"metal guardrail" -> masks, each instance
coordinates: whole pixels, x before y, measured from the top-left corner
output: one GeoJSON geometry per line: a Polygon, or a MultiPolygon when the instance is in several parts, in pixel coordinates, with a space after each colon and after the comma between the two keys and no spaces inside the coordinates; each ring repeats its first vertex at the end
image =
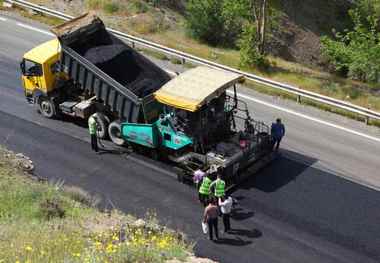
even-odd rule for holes
{"type": "MultiPolygon", "coordinates": [[[[133,46],[137,43],[138,44],[157,51],[181,58],[184,61],[189,61],[198,64],[208,66],[213,68],[220,69],[243,75],[248,79],[252,81],[297,95],[299,99],[303,97],[316,101],[323,104],[327,104],[341,109],[365,116],[367,123],[370,118],[380,120],[380,113],[354,104],[333,98],[305,90],[293,86],[268,79],[249,73],[245,72],[201,58],[173,49],[157,44],[153,42],[108,28],[107,29],[120,38],[129,41],[133,46]]],[[[73,18],[72,16],[35,4],[21,0],[5,0],[6,2],[36,11],[51,16],[65,20],[69,20],[73,18]]]]}

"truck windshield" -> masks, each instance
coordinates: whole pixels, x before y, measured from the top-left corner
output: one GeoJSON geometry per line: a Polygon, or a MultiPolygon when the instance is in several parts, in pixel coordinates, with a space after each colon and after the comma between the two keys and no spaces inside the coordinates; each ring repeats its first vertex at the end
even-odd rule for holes
{"type": "Polygon", "coordinates": [[[38,63],[28,60],[24,60],[22,64],[22,71],[24,75],[29,76],[41,76],[42,74],[42,65],[38,63]]]}

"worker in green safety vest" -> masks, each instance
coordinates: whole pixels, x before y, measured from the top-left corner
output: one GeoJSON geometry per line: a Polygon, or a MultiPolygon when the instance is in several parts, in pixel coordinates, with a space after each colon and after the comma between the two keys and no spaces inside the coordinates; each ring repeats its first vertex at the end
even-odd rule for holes
{"type": "Polygon", "coordinates": [[[97,117],[96,112],[95,114],[91,115],[88,120],[88,126],[91,139],[91,146],[92,150],[94,150],[97,154],[98,150],[97,135],[97,123],[96,119],[97,117]]]}
{"type": "Polygon", "coordinates": [[[210,194],[210,186],[212,182],[212,181],[207,174],[206,176],[203,177],[201,185],[199,189],[199,200],[206,208],[210,194]]]}
{"type": "Polygon", "coordinates": [[[224,197],[225,193],[225,181],[221,179],[221,174],[218,174],[217,177],[217,179],[211,183],[210,188],[214,188],[214,196],[218,198],[224,197]]]}

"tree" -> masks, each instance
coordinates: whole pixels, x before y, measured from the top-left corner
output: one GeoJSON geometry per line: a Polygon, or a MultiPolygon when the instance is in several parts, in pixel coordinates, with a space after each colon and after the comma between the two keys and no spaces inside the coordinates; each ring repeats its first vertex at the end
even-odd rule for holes
{"type": "Polygon", "coordinates": [[[349,13],[354,25],[352,31],[348,30],[343,34],[338,32],[333,40],[327,37],[321,38],[322,52],[334,67],[336,71],[350,78],[368,82],[380,82],[380,33],[378,30],[378,20],[375,15],[371,15],[364,17],[361,8],[357,8],[349,12],[349,13]]]}
{"type": "Polygon", "coordinates": [[[258,50],[261,55],[263,55],[265,51],[266,32],[267,20],[267,4],[268,4],[267,0],[249,0],[249,9],[252,15],[251,18],[251,22],[255,23],[257,43],[258,45],[258,50]]]}
{"type": "Polygon", "coordinates": [[[221,32],[223,31],[224,23],[222,12],[223,3],[219,0],[189,0],[187,7],[186,24],[189,31],[192,36],[196,38],[206,42],[212,45],[216,45],[220,44],[221,40],[221,32]]]}
{"type": "Polygon", "coordinates": [[[262,69],[266,69],[269,65],[269,63],[265,57],[265,48],[267,32],[267,22],[268,4],[267,0],[246,0],[245,4],[247,12],[247,22],[244,24],[243,29],[239,43],[240,51],[240,64],[244,67],[248,67],[257,66],[262,69]]]}
{"type": "Polygon", "coordinates": [[[189,0],[186,9],[186,23],[188,31],[192,36],[209,44],[216,46],[236,47],[235,43],[242,31],[242,25],[245,18],[246,9],[244,4],[246,0],[189,0]]]}
{"type": "Polygon", "coordinates": [[[248,23],[243,27],[243,32],[239,41],[240,53],[240,65],[243,67],[251,67],[256,66],[262,69],[267,69],[269,63],[266,59],[264,55],[259,52],[257,38],[257,30],[255,24],[248,23]]]}

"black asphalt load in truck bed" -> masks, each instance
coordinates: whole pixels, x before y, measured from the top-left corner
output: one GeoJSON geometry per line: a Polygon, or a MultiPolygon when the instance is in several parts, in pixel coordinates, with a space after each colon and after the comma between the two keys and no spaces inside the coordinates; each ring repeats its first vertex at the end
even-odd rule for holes
{"type": "Polygon", "coordinates": [[[142,70],[138,64],[136,63],[132,52],[124,47],[123,45],[108,45],[104,46],[101,46],[89,49],[85,54],[84,57],[110,76],[124,86],[130,84],[136,80],[139,76],[142,70]]]}
{"type": "Polygon", "coordinates": [[[84,39],[79,39],[68,46],[89,61],[105,73],[131,91],[138,97],[145,97],[158,89],[170,79],[167,74],[154,64],[120,40],[109,33],[103,28],[84,39]]]}

